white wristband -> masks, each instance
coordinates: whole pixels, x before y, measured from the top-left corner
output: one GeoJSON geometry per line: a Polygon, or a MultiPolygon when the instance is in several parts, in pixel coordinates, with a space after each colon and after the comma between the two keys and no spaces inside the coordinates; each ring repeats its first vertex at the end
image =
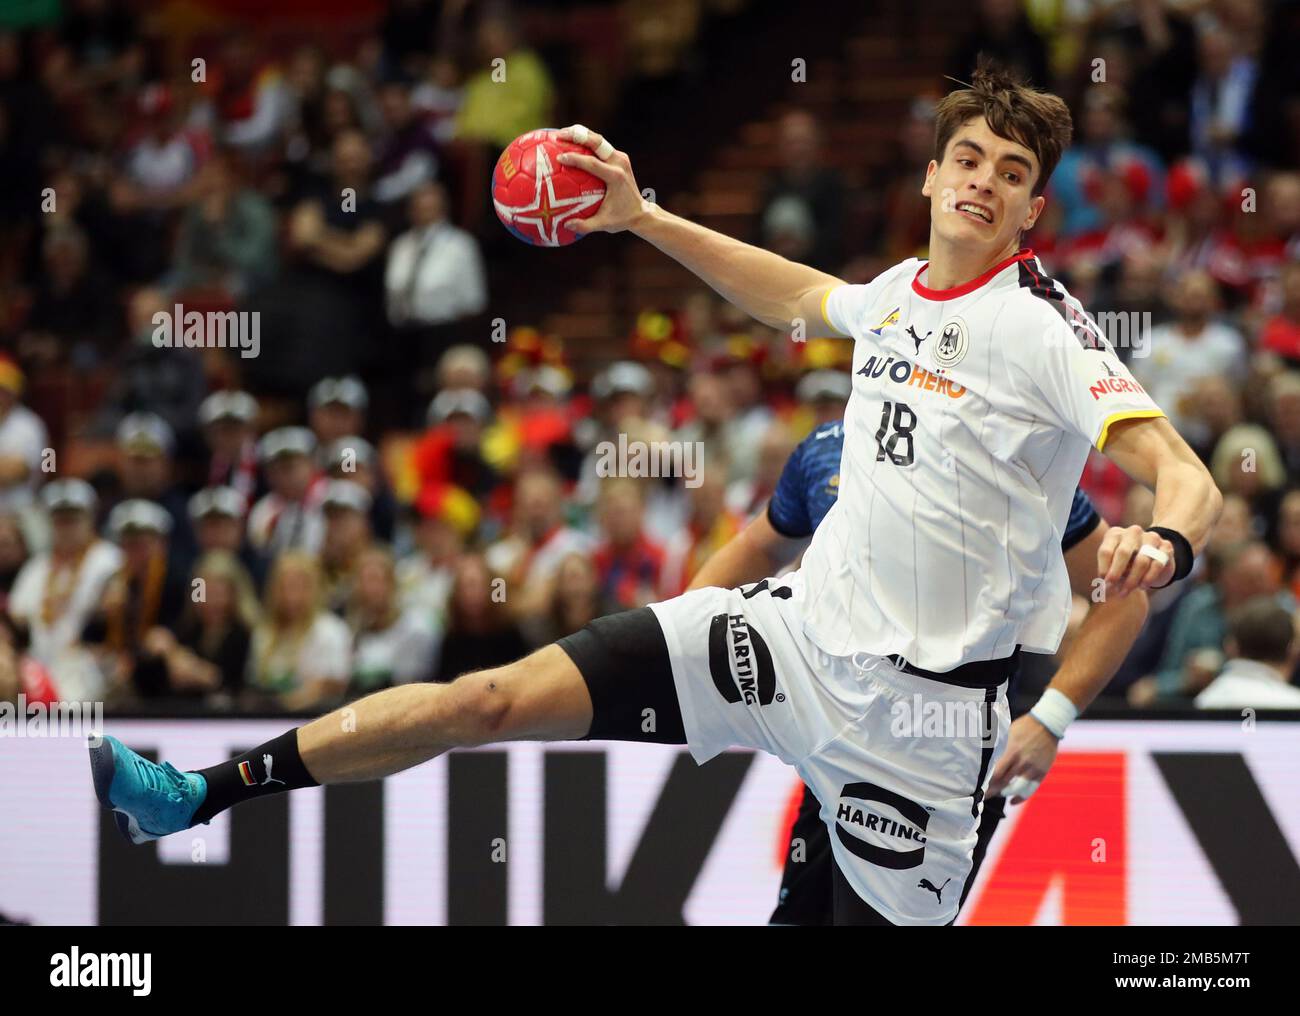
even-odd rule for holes
{"type": "Polygon", "coordinates": [[[1029,713],[1059,739],[1063,738],[1066,729],[1078,716],[1078,709],[1064,693],[1048,687],[1029,713]]]}

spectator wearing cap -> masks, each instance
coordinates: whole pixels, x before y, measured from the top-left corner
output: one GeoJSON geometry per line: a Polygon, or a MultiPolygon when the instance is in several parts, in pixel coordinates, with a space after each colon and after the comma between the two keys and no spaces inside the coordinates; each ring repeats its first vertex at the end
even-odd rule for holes
{"type": "MultiPolygon", "coordinates": [[[[639,428],[644,431],[644,425],[652,416],[655,390],[653,374],[643,365],[631,360],[616,362],[593,378],[591,385],[591,396],[595,401],[594,412],[589,420],[579,421],[575,428],[577,443],[586,453],[581,465],[576,500],[584,506],[594,505],[599,495],[601,481],[599,465],[609,444],[618,445],[620,435],[639,428]]],[[[664,440],[672,435],[664,434],[664,440]]]]}
{"type": "Polygon", "coordinates": [[[509,608],[510,587],[498,585],[502,577],[491,570],[482,554],[466,552],[456,560],[449,609],[449,621],[433,674],[433,680],[443,683],[451,682],[463,674],[516,661],[528,651],[528,646],[509,608]],[[507,591],[504,597],[500,595],[503,588],[507,591]]]}
{"type": "Polygon", "coordinates": [[[445,629],[455,561],[473,537],[480,518],[480,507],[466,491],[451,484],[429,485],[420,492],[413,505],[416,518],[414,533],[416,548],[397,563],[396,572],[400,598],[404,606],[415,609],[434,622],[440,631],[445,629]]]}
{"type": "Polygon", "coordinates": [[[151,84],[139,93],[135,123],[125,139],[122,155],[108,188],[109,205],[121,240],[114,253],[119,273],[136,282],[159,278],[167,268],[171,232],[177,210],[190,203],[196,195],[198,175],[211,150],[211,138],[204,128],[183,126],[172,89],[162,84],[151,84]]]}
{"type": "Polygon", "coordinates": [[[489,546],[485,555],[488,568],[505,578],[516,615],[529,612],[544,600],[546,586],[564,556],[573,551],[590,552],[595,544],[592,538],[567,524],[564,516],[565,502],[563,485],[556,473],[549,468],[535,467],[521,473],[515,483],[512,521],[508,533],[489,546]]]}
{"type": "Polygon", "coordinates": [[[55,480],[43,487],[39,499],[49,514],[51,539],[49,549],[33,555],[19,572],[10,595],[8,612],[30,631],[31,654],[49,669],[61,694],[69,701],[98,700],[106,689],[102,674],[80,644],[82,631],[97,608],[107,582],[124,564],[121,548],[96,536],[94,521],[97,499],[92,486],[80,479],[55,480]]]}
{"type": "Polygon", "coordinates": [[[115,690],[130,697],[155,698],[167,695],[169,687],[161,660],[144,648],[145,637],[155,626],[173,630],[190,595],[188,575],[169,566],[168,537],[172,529],[172,518],[160,504],[141,499],[129,499],[118,504],[109,515],[107,529],[124,554],[122,567],[105,585],[95,615],[83,630],[83,640],[107,659],[105,669],[121,683],[115,690]]]}
{"type": "Polygon", "coordinates": [[[603,483],[597,507],[597,518],[600,536],[592,557],[598,573],[601,593],[605,600],[620,609],[638,608],[661,599],[661,579],[664,560],[664,548],[645,531],[643,481],[627,478],[613,478],[603,483]]]}
{"type": "Polygon", "coordinates": [[[205,474],[207,487],[226,486],[232,488],[250,505],[265,493],[265,485],[258,467],[257,439],[254,427],[258,410],[257,402],[249,393],[242,391],[217,391],[208,395],[200,405],[198,417],[208,454],[205,474]]]}
{"type": "Polygon", "coordinates": [[[351,595],[357,562],[361,553],[374,542],[368,519],[372,500],[364,487],[350,480],[329,480],[326,485],[322,506],[325,522],[324,535],[320,552],[324,602],[327,608],[342,615],[351,595]]]}
{"type": "Polygon", "coordinates": [[[796,384],[795,395],[797,400],[809,408],[812,414],[812,429],[841,420],[852,389],[851,375],[844,371],[824,369],[809,372],[796,384]]]}
{"type": "Polygon", "coordinates": [[[503,405],[499,414],[496,447],[503,449],[501,457],[507,470],[525,465],[551,464],[568,479],[575,479],[580,475],[583,456],[575,442],[574,424],[585,416],[582,407],[569,402],[572,385],[567,371],[550,365],[519,369],[509,383],[511,401],[503,405]]]}
{"type": "Polygon", "coordinates": [[[339,438],[324,447],[322,455],[322,465],[330,479],[351,481],[363,487],[370,498],[369,521],[375,538],[386,543],[392,543],[396,534],[398,507],[396,496],[379,466],[377,450],[369,442],[353,433],[339,438]]]}
{"type": "Polygon", "coordinates": [[[1206,377],[1224,376],[1239,384],[1244,376],[1247,346],[1239,331],[1218,318],[1221,308],[1219,288],[1207,272],[1193,270],[1184,273],[1170,289],[1168,301],[1175,315],[1174,321],[1153,328],[1147,357],[1134,357],[1130,364],[1134,375],[1158,405],[1163,408],[1178,431],[1192,444],[1205,443],[1207,429],[1197,416],[1192,400],[1197,382],[1206,377]]]}
{"type": "Polygon", "coordinates": [[[263,590],[269,566],[267,557],[252,547],[246,536],[245,523],[248,502],[233,488],[226,486],[212,486],[198,491],[190,500],[188,509],[200,556],[215,553],[228,553],[234,556],[247,571],[257,591],[263,590]]]}
{"type": "Polygon", "coordinates": [[[449,348],[438,358],[435,373],[437,391],[452,389],[471,389],[486,395],[492,379],[491,361],[486,353],[479,347],[462,343],[449,348]]]}
{"type": "Polygon", "coordinates": [[[182,126],[173,91],[164,84],[150,84],[140,91],[137,103],[137,122],[127,139],[119,173],[113,181],[110,191],[112,206],[119,214],[168,211],[188,204],[195,195],[195,184],[201,167],[211,152],[210,140],[204,132],[182,126]]]}
{"type": "Polygon", "coordinates": [[[170,697],[181,699],[206,698],[211,705],[228,708],[239,700],[244,687],[251,646],[252,631],[258,620],[259,607],[248,572],[234,555],[220,550],[201,555],[193,572],[194,587],[202,589],[202,596],[189,597],[174,630],[157,625],[146,633],[142,645],[144,656],[160,673],[160,683],[165,682],[170,697]]]}
{"type": "Polygon", "coordinates": [[[309,423],[319,445],[326,446],[343,437],[362,434],[366,428],[366,416],[369,405],[369,394],[363,382],[354,376],[324,378],[312,387],[308,395],[308,407],[309,423]]]}
{"type": "Polygon", "coordinates": [[[355,563],[355,580],[347,603],[345,616],[353,635],[353,662],[349,694],[366,694],[385,687],[430,679],[438,648],[439,632],[430,618],[417,609],[402,606],[398,593],[394,559],[390,551],[380,546],[371,546],[361,552],[355,563]]]}
{"type": "Polygon", "coordinates": [[[173,564],[180,573],[187,572],[197,550],[187,511],[187,497],[174,478],[176,445],[174,433],[165,420],[153,413],[139,412],[124,417],[116,432],[118,489],[122,499],[141,499],[155,502],[163,507],[171,517],[170,541],[173,564]]]}
{"type": "Polygon", "coordinates": [[[413,465],[422,485],[450,483],[460,487],[485,503],[500,481],[497,471],[487,460],[483,450],[484,429],[493,417],[492,407],[484,395],[472,389],[447,389],[438,393],[431,402],[427,414],[428,429],[413,451],[413,465]]]}
{"type": "Polygon", "coordinates": [[[251,690],[274,699],[287,710],[317,711],[342,697],[352,672],[351,633],[343,620],[324,607],[320,564],[314,555],[300,550],[287,550],[275,559],[268,582],[259,624],[254,628],[247,684],[251,690]]]}
{"type": "Polygon", "coordinates": [[[320,507],[328,480],[317,471],[314,461],[316,442],[311,430],[301,427],[284,427],[267,433],[259,444],[259,455],[270,490],[253,506],[248,519],[248,538],[255,549],[273,558],[281,552],[291,549],[301,549],[313,554],[319,550],[324,534],[324,520],[320,507]]]}
{"type": "Polygon", "coordinates": [[[175,306],[160,289],[146,288],[137,291],[129,300],[128,315],[131,343],[118,359],[116,373],[97,412],[92,431],[97,435],[109,435],[127,414],[149,411],[165,420],[187,451],[190,445],[195,420],[207,387],[202,357],[199,351],[182,345],[158,346],[154,340],[160,326],[160,314],[174,317],[175,306]]]}
{"type": "Polygon", "coordinates": [[[1210,684],[1195,697],[1195,706],[1204,709],[1300,709],[1300,689],[1289,681],[1297,661],[1295,624],[1291,615],[1272,598],[1265,596],[1251,599],[1233,611],[1228,620],[1228,633],[1225,645],[1227,660],[1223,668],[1210,684]]]}
{"type": "Polygon", "coordinates": [[[0,356],[0,511],[25,513],[34,508],[36,492],[40,484],[42,463],[50,446],[48,433],[43,420],[20,402],[24,384],[24,376],[17,364],[8,356],[0,356]]]}

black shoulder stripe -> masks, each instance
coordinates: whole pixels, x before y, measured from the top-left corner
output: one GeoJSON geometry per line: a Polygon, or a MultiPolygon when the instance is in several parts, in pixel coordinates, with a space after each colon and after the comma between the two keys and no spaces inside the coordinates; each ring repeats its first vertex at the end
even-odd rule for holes
{"type": "Polygon", "coordinates": [[[1046,301],[1070,327],[1083,348],[1107,352],[1110,347],[1100,328],[1077,299],[1073,298],[1060,283],[1044,273],[1036,256],[1019,262],[1019,285],[1037,297],[1046,301]]]}

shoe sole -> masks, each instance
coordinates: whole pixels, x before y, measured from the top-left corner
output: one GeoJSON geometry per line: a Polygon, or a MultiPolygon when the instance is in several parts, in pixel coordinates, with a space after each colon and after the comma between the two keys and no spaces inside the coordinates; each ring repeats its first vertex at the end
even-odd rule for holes
{"type": "Polygon", "coordinates": [[[124,838],[132,844],[139,845],[159,838],[144,832],[134,817],[127,812],[116,807],[111,800],[110,791],[115,772],[115,763],[112,747],[106,739],[99,735],[93,734],[87,739],[93,782],[97,798],[104,808],[111,811],[117,828],[124,838]]]}

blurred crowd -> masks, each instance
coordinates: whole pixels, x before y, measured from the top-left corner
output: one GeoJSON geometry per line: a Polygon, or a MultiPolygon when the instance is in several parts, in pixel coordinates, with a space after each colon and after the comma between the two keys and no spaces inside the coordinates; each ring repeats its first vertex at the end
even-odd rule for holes
{"type": "MultiPolygon", "coordinates": [[[[840,417],[849,391],[847,342],[792,339],[751,323],[706,290],[686,289],[672,306],[645,307],[604,344],[612,364],[587,377],[562,336],[515,324],[500,343],[486,341],[493,245],[517,245],[489,216],[484,180],[501,145],[562,111],[563,91],[508,9],[472,1],[393,0],[371,30],[334,45],[228,30],[180,49],[142,28],[142,6],[118,0],[69,0],[61,18],[0,35],[0,608],[0,698],[103,700],[113,708],[316,709],[395,683],[441,679],[511,661],[605,613],[677,595],[706,558],[764,508],[791,450],[816,424],[840,417]],[[157,321],[178,306],[204,314],[246,310],[260,315],[260,354],[157,343],[157,321]],[[621,444],[702,448],[702,468],[691,476],[609,475],[607,453],[621,444]]],[[[1153,597],[1151,618],[1106,697],[1135,705],[1226,702],[1223,681],[1269,680],[1270,704],[1294,704],[1300,521],[1300,68],[1282,49],[1298,5],[1257,1],[1035,4],[985,0],[953,43],[952,76],[965,77],[979,52],[993,53],[1071,100],[1078,138],[1053,177],[1046,214],[1026,242],[1099,320],[1135,373],[1210,467],[1226,498],[1224,516],[1193,578],[1153,597]]],[[[912,101],[893,158],[852,187],[814,109],[790,111],[778,124],[779,162],[764,183],[751,235],[765,246],[857,282],[926,247],[929,211],[918,185],[932,150],[934,93],[912,101]]],[[[1108,522],[1149,524],[1152,497],[1097,455],[1081,481],[1108,522]]],[[[634,17],[621,43],[654,73],[671,74],[691,38],[693,4],[680,4],[656,43],[634,17]]]]}

